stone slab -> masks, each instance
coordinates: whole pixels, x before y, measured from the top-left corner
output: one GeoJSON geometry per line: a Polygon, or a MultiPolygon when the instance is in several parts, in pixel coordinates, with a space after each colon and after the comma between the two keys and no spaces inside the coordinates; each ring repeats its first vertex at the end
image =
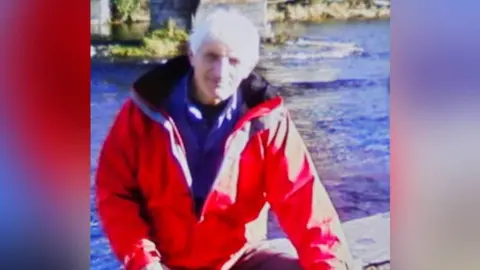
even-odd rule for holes
{"type": "MultiPolygon", "coordinates": [[[[369,217],[348,221],[343,224],[344,231],[353,257],[361,269],[371,265],[386,265],[390,260],[390,212],[374,215],[369,217]]],[[[384,266],[378,266],[372,269],[388,269],[384,266]]]]}

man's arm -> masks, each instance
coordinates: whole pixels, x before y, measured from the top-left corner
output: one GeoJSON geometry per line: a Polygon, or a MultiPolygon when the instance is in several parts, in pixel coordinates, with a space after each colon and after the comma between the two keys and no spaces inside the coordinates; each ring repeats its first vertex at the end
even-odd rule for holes
{"type": "Polygon", "coordinates": [[[296,248],[300,262],[304,269],[312,270],[335,269],[351,269],[351,258],[338,216],[330,199],[316,172],[315,167],[300,135],[286,111],[286,115],[277,126],[277,129],[269,132],[267,149],[265,154],[266,162],[266,187],[267,199],[278,218],[281,226],[296,248]]]}
{"type": "Polygon", "coordinates": [[[96,179],[96,198],[98,213],[106,235],[116,256],[124,263],[127,270],[140,270],[146,265],[159,260],[159,255],[153,242],[148,239],[149,228],[146,222],[141,218],[138,194],[139,190],[135,176],[136,172],[135,149],[136,142],[132,129],[131,113],[134,109],[131,101],[127,101],[118,115],[105,141],[100,154],[96,179]]]}

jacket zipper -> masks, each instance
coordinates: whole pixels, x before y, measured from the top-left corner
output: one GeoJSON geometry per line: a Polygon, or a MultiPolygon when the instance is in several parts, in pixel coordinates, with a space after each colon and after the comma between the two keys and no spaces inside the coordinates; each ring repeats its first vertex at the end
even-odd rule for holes
{"type": "Polygon", "coordinates": [[[165,116],[166,121],[172,125],[173,139],[173,144],[176,147],[180,147],[180,154],[178,158],[182,160],[178,160],[181,170],[184,175],[184,184],[188,191],[193,207],[190,212],[195,216],[197,223],[198,219],[195,212],[195,201],[193,192],[188,183],[188,177],[192,183],[193,180],[186,156],[186,150],[184,144],[177,128],[173,120],[169,117],[167,113],[162,111],[163,118],[165,116]]]}
{"type": "MultiPolygon", "coordinates": [[[[179,160],[180,166],[184,175],[184,182],[185,186],[188,190],[193,207],[194,206],[191,213],[194,215],[197,223],[202,221],[203,219],[206,203],[211,196],[211,192],[218,183],[218,178],[215,179],[208,192],[204,202],[200,211],[200,216],[197,216],[195,209],[196,204],[194,195],[192,190],[188,184],[188,176],[192,182],[193,180],[186,156],[186,151],[182,140],[178,130],[174,122],[168,115],[165,111],[161,111],[162,116],[172,125],[173,136],[174,144],[180,146],[181,150],[182,150],[180,154],[181,161],[179,160]]],[[[263,109],[259,108],[248,112],[239,119],[233,130],[227,137],[225,144],[223,154],[229,153],[228,152],[232,137],[240,130],[247,125],[250,121],[265,114],[263,109]]]]}
{"type": "MultiPolygon", "coordinates": [[[[190,177],[191,181],[193,181],[186,157],[186,150],[178,130],[174,122],[166,113],[162,112],[162,114],[171,125],[172,125],[173,137],[176,141],[173,143],[177,146],[179,146],[182,151],[180,157],[179,164],[185,176],[184,181],[185,186],[188,190],[192,204],[194,205],[194,209],[192,209],[192,214],[195,216],[197,223],[202,221],[204,214],[206,203],[209,199],[212,191],[218,182],[218,178],[214,180],[208,192],[204,202],[200,211],[200,216],[197,216],[195,209],[196,202],[195,201],[195,197],[192,190],[188,184],[187,178],[190,177]]],[[[227,137],[223,151],[224,156],[227,153],[230,145],[231,138],[249,122],[253,118],[247,116],[247,118],[242,118],[238,120],[239,125],[237,125],[234,129],[227,137]]]]}

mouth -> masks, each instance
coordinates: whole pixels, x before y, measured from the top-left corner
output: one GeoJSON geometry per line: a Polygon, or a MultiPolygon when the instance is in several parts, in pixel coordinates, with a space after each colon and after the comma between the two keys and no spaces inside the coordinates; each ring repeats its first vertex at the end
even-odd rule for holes
{"type": "Polygon", "coordinates": [[[228,86],[228,82],[223,81],[219,80],[211,80],[211,84],[216,88],[222,88],[228,86]]]}

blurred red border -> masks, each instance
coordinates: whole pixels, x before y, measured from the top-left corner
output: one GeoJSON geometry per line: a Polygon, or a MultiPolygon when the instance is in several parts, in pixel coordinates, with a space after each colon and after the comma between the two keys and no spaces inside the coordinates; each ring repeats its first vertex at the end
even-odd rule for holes
{"type": "MultiPolygon", "coordinates": [[[[19,179],[26,182],[25,187],[33,189],[41,186],[37,193],[48,200],[47,206],[52,206],[56,214],[55,223],[74,224],[66,236],[74,238],[76,243],[86,243],[80,247],[86,261],[88,259],[89,225],[90,140],[90,55],[90,32],[89,28],[90,8],[88,1],[63,1],[59,0],[39,1],[19,1],[5,1],[0,4],[0,21],[4,30],[0,47],[1,61],[0,79],[2,95],[1,103],[2,115],[8,117],[9,126],[3,127],[13,139],[15,154],[20,154],[21,169],[28,172],[28,179],[19,179]]],[[[77,260],[83,264],[81,253],[77,254],[77,260]]]]}

